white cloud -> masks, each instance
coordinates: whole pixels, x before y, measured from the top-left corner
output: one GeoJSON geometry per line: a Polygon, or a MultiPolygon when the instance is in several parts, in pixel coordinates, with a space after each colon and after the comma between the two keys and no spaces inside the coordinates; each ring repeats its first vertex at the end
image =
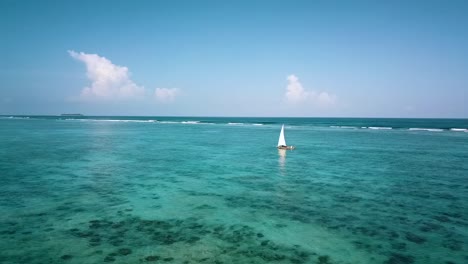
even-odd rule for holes
{"type": "Polygon", "coordinates": [[[304,89],[297,76],[293,75],[289,75],[287,78],[288,83],[285,95],[287,102],[294,104],[309,103],[321,107],[326,107],[334,105],[336,101],[336,96],[323,91],[321,92],[316,91],[312,90],[308,90],[304,89]]]}
{"type": "Polygon", "coordinates": [[[294,75],[289,75],[287,78],[288,84],[286,93],[286,97],[289,102],[296,103],[304,101],[309,97],[309,93],[303,88],[301,83],[300,83],[298,78],[294,75]]]}
{"type": "Polygon", "coordinates": [[[142,97],[145,95],[145,88],[134,83],[130,78],[130,74],[127,67],[116,65],[109,60],[96,54],[87,54],[82,52],[78,53],[74,51],[68,51],[71,57],[84,63],[85,63],[87,70],[87,77],[92,82],[90,86],[83,88],[80,95],[80,99],[87,100],[101,99],[108,100],[119,100],[142,97]]]}
{"type": "Polygon", "coordinates": [[[175,88],[156,88],[154,94],[155,97],[157,101],[163,102],[165,103],[174,101],[176,96],[180,94],[180,93],[179,89],[175,88]]]}
{"type": "Polygon", "coordinates": [[[334,94],[330,94],[326,92],[320,92],[314,99],[317,104],[321,106],[330,106],[334,105],[336,101],[336,97],[334,94]]]}

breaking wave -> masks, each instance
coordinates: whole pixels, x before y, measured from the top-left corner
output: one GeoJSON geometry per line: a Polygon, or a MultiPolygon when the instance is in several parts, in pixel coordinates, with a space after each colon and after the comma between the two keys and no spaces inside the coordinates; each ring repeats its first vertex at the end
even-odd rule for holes
{"type": "Polygon", "coordinates": [[[368,127],[368,129],[377,130],[391,130],[394,128],[390,127],[368,127]]]}
{"type": "Polygon", "coordinates": [[[450,131],[461,132],[468,132],[468,129],[462,128],[451,128],[450,131]]]}
{"type": "Polygon", "coordinates": [[[179,123],[186,124],[200,124],[200,121],[183,121],[179,123]]]}
{"type": "Polygon", "coordinates": [[[358,127],[352,126],[330,126],[330,128],[335,128],[350,129],[358,129],[358,127]]]}
{"type": "Polygon", "coordinates": [[[139,120],[121,119],[82,119],[70,118],[62,119],[62,120],[71,121],[92,122],[120,122],[129,123],[127,122],[136,123],[150,123],[159,122],[156,120],[139,120]]]}
{"type": "Polygon", "coordinates": [[[0,118],[3,119],[29,119],[29,117],[13,116],[1,116],[0,118]]]}
{"type": "Polygon", "coordinates": [[[425,131],[436,132],[440,132],[444,131],[444,129],[436,128],[410,128],[407,130],[414,131],[425,131]]]}

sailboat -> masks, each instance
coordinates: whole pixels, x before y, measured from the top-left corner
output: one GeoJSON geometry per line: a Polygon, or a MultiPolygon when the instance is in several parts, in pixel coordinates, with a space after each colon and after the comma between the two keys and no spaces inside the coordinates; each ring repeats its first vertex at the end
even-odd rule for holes
{"type": "Polygon", "coordinates": [[[281,130],[278,142],[278,144],[277,148],[280,149],[291,150],[296,148],[293,146],[287,146],[286,143],[284,133],[284,125],[283,123],[281,130]]]}

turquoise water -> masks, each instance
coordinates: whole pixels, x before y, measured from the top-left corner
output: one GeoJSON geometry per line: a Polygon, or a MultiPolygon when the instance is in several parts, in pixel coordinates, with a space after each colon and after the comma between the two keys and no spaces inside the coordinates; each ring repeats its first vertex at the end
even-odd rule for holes
{"type": "Polygon", "coordinates": [[[468,120],[428,119],[226,118],[152,117],[35,117],[0,117],[0,263],[311,263],[446,263],[468,263],[468,120]],[[282,123],[285,123],[287,143],[298,147],[292,151],[280,151],[275,148],[282,123]]]}

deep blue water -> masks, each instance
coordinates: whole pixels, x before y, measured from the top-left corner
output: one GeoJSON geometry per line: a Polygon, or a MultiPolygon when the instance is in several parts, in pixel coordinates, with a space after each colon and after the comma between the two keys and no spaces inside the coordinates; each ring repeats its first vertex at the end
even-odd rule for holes
{"type": "Polygon", "coordinates": [[[312,263],[468,263],[468,119],[254,118],[166,117],[61,117],[49,116],[11,117],[0,117],[0,263],[312,263]],[[276,147],[281,124],[285,124],[287,143],[297,147],[292,151],[278,151],[276,147]]]}

